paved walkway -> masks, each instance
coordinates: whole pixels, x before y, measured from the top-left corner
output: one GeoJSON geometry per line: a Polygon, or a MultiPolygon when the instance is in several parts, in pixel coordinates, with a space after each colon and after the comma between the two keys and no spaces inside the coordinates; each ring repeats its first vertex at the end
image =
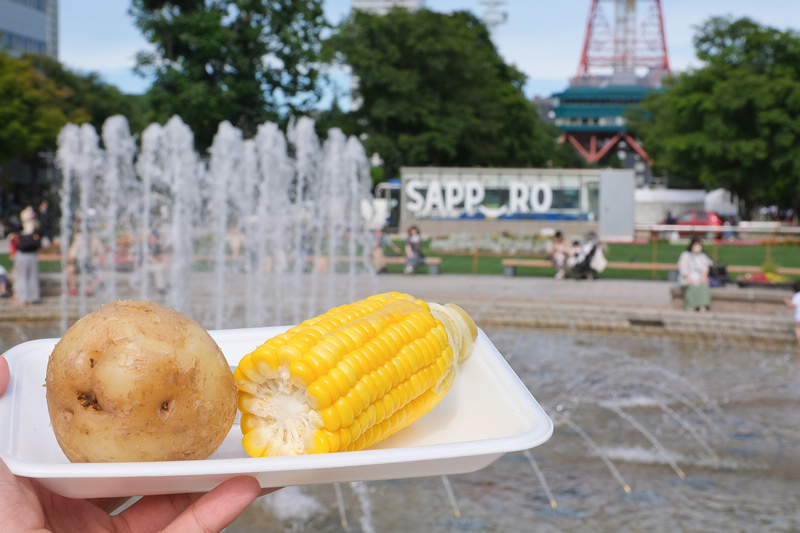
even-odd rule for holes
{"type": "MultiPolygon", "coordinates": [[[[729,311],[701,314],[675,309],[669,290],[675,285],[669,282],[601,279],[593,281],[557,280],[540,277],[473,276],[469,275],[413,275],[389,274],[377,276],[369,289],[373,292],[396,291],[407,292],[425,300],[457,303],[466,309],[481,327],[498,326],[553,329],[557,330],[678,337],[734,342],[791,344],[795,342],[791,309],[775,305],[783,297],[783,293],[772,294],[773,305],[764,310],[748,300],[752,292],[734,287],[730,289],[741,301],[729,311]]],[[[71,321],[80,316],[81,304],[88,312],[104,303],[98,299],[80,301],[76,297],[62,301],[61,296],[46,296],[40,304],[21,307],[12,306],[7,298],[0,302],[0,321],[23,320],[59,320],[65,308],[71,321]]],[[[58,287],[58,280],[52,275],[44,277],[52,289],[58,287]]],[[[120,297],[137,298],[136,294],[130,291],[120,297]]]]}

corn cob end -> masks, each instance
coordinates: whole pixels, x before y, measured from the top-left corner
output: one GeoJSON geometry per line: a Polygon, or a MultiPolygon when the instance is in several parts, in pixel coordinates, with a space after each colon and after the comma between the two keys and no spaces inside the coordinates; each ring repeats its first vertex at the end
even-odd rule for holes
{"type": "Polygon", "coordinates": [[[428,302],[433,317],[442,322],[448,334],[448,338],[454,352],[457,356],[457,363],[460,364],[467,360],[472,353],[473,343],[477,339],[478,333],[477,326],[470,316],[460,307],[454,304],[450,303],[444,305],[428,302]]]}

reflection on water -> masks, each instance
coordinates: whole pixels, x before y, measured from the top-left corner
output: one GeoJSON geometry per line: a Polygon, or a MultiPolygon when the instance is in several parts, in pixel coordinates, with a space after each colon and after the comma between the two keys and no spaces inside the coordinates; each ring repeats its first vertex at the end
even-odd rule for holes
{"type": "Polygon", "coordinates": [[[800,529],[800,496],[795,489],[800,478],[800,415],[795,407],[800,399],[800,363],[793,349],[761,349],[751,346],[711,345],[676,340],[575,335],[513,329],[495,329],[485,331],[556,423],[554,437],[544,445],[526,452],[508,454],[483,470],[471,474],[448,476],[446,485],[439,477],[363,483],[355,487],[323,485],[295,488],[263,498],[229,529],[236,532],[273,531],[496,531],[510,532],[537,531],[731,531],[790,531],[800,529]],[[369,509],[364,508],[363,491],[369,494],[369,509]],[[343,498],[344,518],[336,494],[343,498]],[[448,497],[448,487],[455,499],[455,508],[448,497]],[[368,528],[358,521],[368,515],[368,528]]]}
{"type": "MultiPolygon", "coordinates": [[[[793,347],[781,348],[683,342],[679,340],[580,335],[515,329],[493,329],[485,331],[551,417],[557,427],[551,441],[530,451],[508,454],[481,471],[462,475],[347,484],[292,487],[258,500],[227,531],[241,533],[268,531],[371,532],[520,531],[582,531],[800,531],[800,409],[800,360],[793,347]]],[[[21,333],[31,338],[58,335],[44,330],[30,331],[2,326],[0,332],[4,350],[17,343],[21,333]]]]}
{"type": "Polygon", "coordinates": [[[11,348],[17,345],[30,340],[49,338],[57,338],[61,336],[61,331],[60,324],[56,321],[40,321],[14,322],[6,321],[0,323],[0,353],[4,353],[11,348]]]}

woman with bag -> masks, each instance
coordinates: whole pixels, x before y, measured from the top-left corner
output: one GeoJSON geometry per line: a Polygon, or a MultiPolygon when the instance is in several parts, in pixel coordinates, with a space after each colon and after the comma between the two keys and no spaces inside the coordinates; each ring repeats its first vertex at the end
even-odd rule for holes
{"type": "Polygon", "coordinates": [[[35,225],[36,216],[32,207],[28,206],[22,210],[20,217],[22,228],[16,239],[16,252],[14,256],[14,269],[15,273],[14,290],[15,298],[13,302],[17,305],[27,305],[40,301],[41,296],[38,267],[38,251],[41,246],[40,238],[35,225]]]}

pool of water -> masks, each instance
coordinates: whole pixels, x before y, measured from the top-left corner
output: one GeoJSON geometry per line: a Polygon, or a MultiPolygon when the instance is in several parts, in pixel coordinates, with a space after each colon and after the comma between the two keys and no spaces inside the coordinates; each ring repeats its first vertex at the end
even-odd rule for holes
{"type": "MultiPolygon", "coordinates": [[[[500,328],[485,331],[556,424],[554,435],[546,444],[528,451],[508,454],[483,470],[469,474],[348,484],[290,487],[256,501],[227,531],[238,533],[269,531],[369,532],[446,531],[546,532],[621,531],[800,531],[800,385],[800,359],[795,348],[689,342],[672,339],[608,336],[500,328]]],[[[0,345],[3,350],[29,339],[59,335],[57,326],[1,324],[0,345]]]]}
{"type": "Polygon", "coordinates": [[[633,531],[800,531],[800,411],[800,359],[793,348],[779,349],[644,338],[580,335],[513,329],[495,329],[485,331],[554,421],[555,433],[545,445],[525,452],[507,454],[488,467],[472,474],[351,484],[292,487],[260,499],[228,530],[240,533],[260,531],[295,531],[434,532],[457,531],[536,532],[633,531]]]}

